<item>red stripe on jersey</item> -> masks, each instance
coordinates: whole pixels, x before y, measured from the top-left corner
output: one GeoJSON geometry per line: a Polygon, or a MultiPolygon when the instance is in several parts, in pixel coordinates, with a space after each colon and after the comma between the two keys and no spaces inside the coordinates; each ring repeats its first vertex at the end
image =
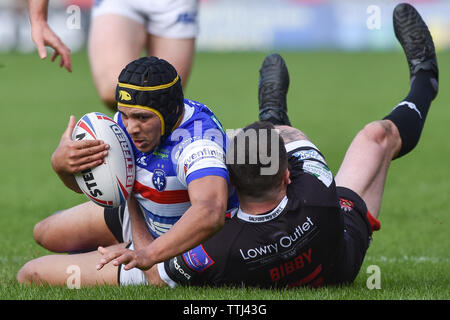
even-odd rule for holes
{"type": "Polygon", "coordinates": [[[301,279],[288,285],[290,287],[295,287],[307,284],[309,283],[319,275],[322,270],[322,265],[319,265],[313,272],[304,278],[301,279]]]}
{"type": "Polygon", "coordinates": [[[154,202],[161,204],[171,204],[188,202],[190,201],[188,191],[186,190],[165,190],[160,192],[155,189],[146,186],[141,184],[137,181],[135,181],[134,188],[134,192],[141,194],[145,198],[154,202]]]}

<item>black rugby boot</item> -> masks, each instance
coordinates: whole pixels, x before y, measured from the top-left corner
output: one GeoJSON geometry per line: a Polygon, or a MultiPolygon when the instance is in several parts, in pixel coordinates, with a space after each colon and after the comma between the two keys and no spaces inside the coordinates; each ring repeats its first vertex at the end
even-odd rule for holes
{"type": "Polygon", "coordinates": [[[289,85],[289,74],[285,63],[282,57],[278,54],[271,54],[265,58],[260,69],[260,73],[258,91],[259,117],[259,121],[268,121],[275,125],[291,125],[287,113],[287,108],[286,97],[289,85]]]}
{"type": "Polygon", "coordinates": [[[415,8],[407,3],[403,3],[396,6],[393,13],[393,22],[395,35],[402,47],[405,53],[409,67],[411,80],[414,78],[418,71],[421,70],[431,71],[434,75],[436,80],[433,84],[437,94],[438,88],[438,73],[439,75],[435,49],[432,37],[427,26],[415,8]]]}
{"type": "Polygon", "coordinates": [[[394,123],[398,129],[402,141],[401,148],[395,158],[401,157],[407,154],[414,149],[419,142],[426,118],[432,102],[436,98],[438,91],[438,64],[432,37],[425,23],[415,8],[408,4],[403,3],[396,6],[393,13],[393,20],[394,32],[404,51],[409,66],[410,76],[410,90],[407,96],[399,103],[395,107],[384,119],[388,119],[394,123]]]}

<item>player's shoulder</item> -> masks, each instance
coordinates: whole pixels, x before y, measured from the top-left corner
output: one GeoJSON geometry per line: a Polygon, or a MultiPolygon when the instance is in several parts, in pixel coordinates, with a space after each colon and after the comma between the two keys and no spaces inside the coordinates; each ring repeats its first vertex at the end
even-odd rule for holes
{"type": "Polygon", "coordinates": [[[337,205],[337,198],[334,177],[321,151],[310,140],[298,140],[286,144],[286,150],[288,153],[288,158],[290,169],[291,184],[288,187],[287,193],[292,204],[316,206],[333,206],[337,205]]]}
{"type": "Polygon", "coordinates": [[[174,130],[164,144],[170,145],[173,156],[173,163],[180,181],[187,186],[193,180],[209,175],[220,176],[229,181],[228,174],[225,163],[225,152],[227,144],[227,138],[220,124],[210,109],[203,104],[195,101],[186,99],[184,106],[184,114],[179,126],[174,130]]]}
{"type": "Polygon", "coordinates": [[[184,153],[191,151],[196,154],[201,151],[207,153],[204,155],[209,158],[217,154],[220,158],[224,157],[224,153],[227,145],[227,137],[223,130],[221,125],[211,110],[205,105],[193,100],[185,99],[184,112],[183,118],[179,125],[171,134],[169,138],[170,143],[175,151],[175,158],[184,153]]]}
{"type": "Polygon", "coordinates": [[[203,133],[208,130],[215,129],[219,131],[221,135],[225,135],[222,125],[213,112],[209,107],[202,103],[189,99],[185,99],[184,109],[185,108],[183,119],[180,124],[179,128],[190,130],[194,133],[198,134],[203,133]]]}

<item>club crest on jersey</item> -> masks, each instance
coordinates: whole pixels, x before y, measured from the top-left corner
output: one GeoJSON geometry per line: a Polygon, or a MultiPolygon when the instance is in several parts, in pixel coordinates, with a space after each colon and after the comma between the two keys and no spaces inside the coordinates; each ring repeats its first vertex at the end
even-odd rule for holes
{"type": "Polygon", "coordinates": [[[350,212],[354,207],[354,203],[352,201],[342,198],[340,198],[340,205],[341,209],[345,211],[346,212],[350,212]]]}
{"type": "Polygon", "coordinates": [[[155,188],[160,192],[164,190],[166,188],[167,182],[166,178],[165,173],[162,169],[155,169],[153,172],[153,174],[152,181],[155,188]]]}

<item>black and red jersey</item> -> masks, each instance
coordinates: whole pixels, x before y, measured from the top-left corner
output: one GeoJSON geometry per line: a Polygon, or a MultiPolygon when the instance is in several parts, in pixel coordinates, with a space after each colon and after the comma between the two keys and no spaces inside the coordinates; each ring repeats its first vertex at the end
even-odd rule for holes
{"type": "Polygon", "coordinates": [[[344,228],[339,201],[333,176],[319,150],[309,141],[302,140],[289,143],[285,146],[289,156],[289,165],[291,182],[288,187],[286,197],[272,210],[264,214],[253,215],[243,212],[240,208],[236,210],[231,218],[227,220],[222,230],[204,243],[159,265],[160,277],[170,285],[206,285],[210,286],[237,285],[264,287],[292,287],[306,285],[319,286],[328,282],[333,276],[334,266],[341,256],[344,228]]]}

